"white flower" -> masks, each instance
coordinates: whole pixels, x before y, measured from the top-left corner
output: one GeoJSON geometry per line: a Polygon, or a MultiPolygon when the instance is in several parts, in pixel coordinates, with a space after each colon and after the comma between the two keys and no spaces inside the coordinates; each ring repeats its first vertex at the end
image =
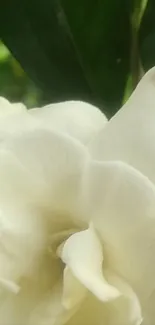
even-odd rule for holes
{"type": "Polygon", "coordinates": [[[155,169],[155,69],[152,69],[142,80],[128,102],[109,122],[99,110],[91,105],[79,102],[66,102],[27,111],[23,104],[10,104],[6,99],[0,98],[0,325],[154,325],[155,319],[155,169]]]}

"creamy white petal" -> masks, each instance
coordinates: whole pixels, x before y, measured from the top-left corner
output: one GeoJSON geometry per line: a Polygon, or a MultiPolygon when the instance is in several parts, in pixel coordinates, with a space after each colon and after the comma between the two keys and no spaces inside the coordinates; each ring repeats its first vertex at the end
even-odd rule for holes
{"type": "Polygon", "coordinates": [[[2,148],[1,147],[5,147],[5,143],[9,138],[13,138],[15,136],[21,137],[23,133],[24,133],[26,129],[28,133],[29,132],[34,131],[39,126],[36,119],[33,118],[28,112],[28,111],[24,105],[20,103],[12,104],[7,100],[4,98],[0,97],[0,150],[2,148]]]}
{"type": "Polygon", "coordinates": [[[33,132],[37,129],[39,129],[39,124],[35,118],[34,118],[29,114],[27,109],[23,109],[19,107],[19,109],[17,108],[15,104],[15,110],[13,107],[14,105],[11,105],[12,110],[12,114],[8,112],[8,114],[7,114],[1,118],[1,115],[0,118],[0,149],[2,145],[4,147],[5,147],[5,143],[8,139],[16,137],[22,137],[22,136],[25,132],[29,133],[33,132]]]}
{"type": "Polygon", "coordinates": [[[44,127],[57,130],[69,135],[79,140],[85,144],[89,143],[92,139],[106,124],[107,120],[104,114],[96,107],[90,104],[84,102],[76,101],[67,101],[62,103],[53,104],[40,108],[30,110],[29,113],[36,118],[40,120],[41,125],[44,125],[44,127]]]}
{"type": "Polygon", "coordinates": [[[24,105],[22,103],[18,103],[14,104],[10,103],[6,98],[2,97],[0,97],[0,119],[4,117],[8,117],[8,115],[16,114],[17,112],[21,112],[26,109],[24,105]]]}
{"type": "Polygon", "coordinates": [[[53,258],[48,250],[48,242],[49,238],[48,230],[43,221],[38,215],[30,214],[24,215],[24,211],[21,211],[21,214],[17,215],[17,210],[15,215],[5,215],[5,219],[3,228],[1,228],[0,237],[0,314],[3,324],[10,324],[12,320],[15,325],[22,323],[21,320],[27,325],[27,320],[29,316],[33,311],[34,308],[44,299],[44,295],[48,294],[49,291],[52,291],[53,286],[58,279],[62,276],[62,263],[57,259],[53,258]],[[10,310],[10,314],[6,314],[6,310],[10,310]]]}
{"type": "Polygon", "coordinates": [[[64,270],[63,283],[63,289],[62,302],[63,306],[67,309],[69,309],[73,308],[82,302],[85,298],[87,294],[87,290],[85,286],[79,281],[77,277],[75,277],[73,273],[69,267],[67,265],[64,270]]]}
{"type": "MultiPolygon", "coordinates": [[[[29,207],[37,207],[38,211],[43,209],[50,210],[51,218],[54,213],[55,215],[55,221],[58,225],[59,221],[58,215],[63,214],[65,222],[65,217],[70,218],[71,211],[75,210],[75,220],[78,213],[78,205],[80,207],[78,200],[81,187],[81,181],[86,164],[89,158],[84,146],[67,136],[52,131],[48,131],[39,129],[29,132],[26,130],[20,135],[15,135],[6,140],[2,146],[1,144],[0,157],[0,177],[1,181],[0,194],[0,198],[1,206],[9,209],[12,204],[13,207],[26,205],[27,203],[29,207]]],[[[64,225],[62,219],[62,230],[64,225]]]]}
{"type": "Polygon", "coordinates": [[[140,305],[137,297],[130,286],[121,278],[110,272],[106,270],[106,276],[109,282],[114,286],[118,288],[123,294],[117,299],[110,301],[106,303],[100,301],[90,294],[87,297],[83,302],[79,309],[67,323],[67,325],[78,325],[82,324],[96,325],[100,325],[104,324],[109,325],[140,325],[142,322],[142,318],[140,305]]]}
{"type": "MultiPolygon", "coordinates": [[[[103,242],[105,261],[105,265],[114,270],[120,275],[124,277],[137,294],[141,302],[143,310],[147,311],[148,302],[154,307],[155,301],[153,293],[155,289],[155,235],[155,187],[148,179],[131,167],[121,162],[109,162],[101,163],[93,162],[85,179],[85,184],[83,187],[83,199],[85,195],[88,206],[87,213],[89,213],[101,237],[103,242]]],[[[151,317],[152,321],[150,324],[154,324],[155,315],[155,311],[151,317]]]]}
{"type": "Polygon", "coordinates": [[[74,275],[82,284],[96,296],[99,300],[106,301],[117,298],[120,294],[118,290],[114,287],[108,284],[108,283],[104,277],[102,269],[103,257],[102,247],[100,242],[95,232],[91,226],[90,228],[84,231],[79,232],[69,237],[69,239],[65,242],[62,250],[61,257],[64,263],[70,268],[74,275]]]}
{"type": "Polygon", "coordinates": [[[21,287],[14,282],[4,278],[0,278],[0,286],[3,290],[3,288],[16,294],[19,292],[20,288],[21,287]]]}
{"type": "Polygon", "coordinates": [[[54,287],[51,292],[50,292],[44,297],[43,298],[41,304],[40,302],[36,308],[37,309],[32,310],[32,314],[30,318],[30,323],[29,321],[27,325],[35,325],[33,324],[42,325],[62,325],[66,324],[69,319],[76,313],[77,309],[73,308],[69,310],[65,309],[62,303],[62,284],[60,280],[54,287]]]}
{"type": "Polygon", "coordinates": [[[95,159],[104,160],[120,160],[128,163],[139,170],[155,182],[155,106],[155,68],[153,68],[145,75],[128,101],[120,111],[109,121],[104,129],[97,136],[92,142],[90,146],[90,151],[95,159]]]}
{"type": "Polygon", "coordinates": [[[119,298],[111,302],[105,306],[107,315],[107,321],[106,325],[122,325],[126,324],[133,325],[139,325],[141,324],[143,320],[141,308],[138,298],[133,290],[127,282],[122,278],[112,272],[108,270],[107,269],[105,273],[109,283],[110,283],[118,289],[122,294],[119,298]]]}
{"type": "MultiPolygon", "coordinates": [[[[88,293],[87,297],[83,302],[80,307],[77,311],[70,319],[66,324],[67,325],[109,325],[108,323],[108,319],[106,309],[106,304],[109,304],[109,301],[108,303],[104,303],[96,298],[95,296],[90,293],[88,293]]],[[[125,323],[125,325],[129,325],[131,324],[125,323]]],[[[110,314],[112,311],[113,310],[110,310],[110,314]]],[[[109,310],[108,313],[109,315],[109,310]]],[[[111,324],[114,325],[116,324],[111,324]]]]}
{"type": "MultiPolygon", "coordinates": [[[[15,325],[35,325],[33,324],[41,325],[45,324],[48,325],[55,324],[55,317],[57,313],[56,306],[54,303],[57,298],[57,291],[55,291],[55,285],[59,279],[61,274],[61,267],[57,262],[52,260],[46,251],[44,249],[44,252],[40,252],[40,257],[38,254],[33,257],[37,260],[37,264],[32,261],[29,267],[29,271],[25,269],[26,273],[17,280],[20,286],[19,292],[15,293],[10,291],[10,293],[4,288],[2,293],[1,283],[0,286],[0,320],[1,324],[6,325],[14,324],[15,325]],[[50,318],[48,318],[49,314],[49,306],[51,307],[50,318]]],[[[29,257],[28,254],[25,258],[29,264],[29,257]]],[[[61,301],[59,297],[59,306],[61,306],[61,301]]]]}

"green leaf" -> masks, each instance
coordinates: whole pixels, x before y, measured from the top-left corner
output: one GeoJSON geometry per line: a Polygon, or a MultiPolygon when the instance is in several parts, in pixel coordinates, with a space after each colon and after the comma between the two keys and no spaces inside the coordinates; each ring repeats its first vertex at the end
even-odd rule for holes
{"type": "Polygon", "coordinates": [[[148,0],[147,6],[144,14],[143,17],[141,25],[139,34],[140,52],[142,65],[145,71],[146,71],[155,65],[155,1],[153,0],[148,0]]]}
{"type": "Polygon", "coordinates": [[[45,93],[47,97],[47,101],[58,101],[72,99],[77,99],[86,100],[100,106],[104,110],[111,115],[120,107],[129,73],[130,69],[130,49],[131,45],[130,24],[130,20],[133,4],[132,0],[66,0],[10,0],[0,5],[0,36],[29,75],[40,87],[45,93]]]}
{"type": "Polygon", "coordinates": [[[121,103],[130,66],[130,19],[131,5],[132,1],[119,0],[115,1],[104,0],[96,1],[92,0],[88,1],[80,0],[61,0],[70,28],[81,62],[90,85],[95,92],[97,99],[107,106],[113,111],[119,108],[121,103]]]}
{"type": "Polygon", "coordinates": [[[59,100],[64,100],[71,96],[74,98],[79,97],[79,93],[84,98],[91,97],[91,91],[86,83],[84,75],[76,56],[69,34],[64,26],[65,21],[61,12],[54,2],[49,0],[41,1],[31,0],[33,1],[23,1],[16,0],[7,2],[6,4],[0,5],[0,12],[1,16],[0,25],[0,35],[5,44],[6,44],[23,67],[30,76],[44,91],[47,95],[48,98],[54,101],[59,100]]]}
{"type": "Polygon", "coordinates": [[[9,58],[10,54],[8,49],[0,42],[0,63],[4,62],[9,58]]]}

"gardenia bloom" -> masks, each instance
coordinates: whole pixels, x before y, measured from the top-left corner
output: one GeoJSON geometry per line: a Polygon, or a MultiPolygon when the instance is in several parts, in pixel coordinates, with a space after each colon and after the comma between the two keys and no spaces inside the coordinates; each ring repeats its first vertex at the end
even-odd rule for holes
{"type": "Polygon", "coordinates": [[[155,68],[146,74],[129,100],[119,112],[108,122],[105,117],[96,107],[80,102],[66,102],[28,110],[21,104],[11,104],[4,98],[0,98],[0,325],[151,325],[155,325],[155,68]]]}

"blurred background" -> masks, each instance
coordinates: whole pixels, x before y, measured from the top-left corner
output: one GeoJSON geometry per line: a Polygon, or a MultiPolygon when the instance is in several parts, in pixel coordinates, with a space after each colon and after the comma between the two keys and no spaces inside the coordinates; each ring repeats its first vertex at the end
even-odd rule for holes
{"type": "Polygon", "coordinates": [[[12,102],[20,101],[25,103],[28,108],[53,102],[58,102],[68,100],[84,100],[96,105],[110,117],[120,108],[130,95],[145,72],[155,64],[155,0],[47,0],[8,0],[0,2],[0,95],[6,97],[12,102]]]}
{"type": "Polygon", "coordinates": [[[30,108],[42,103],[43,99],[43,93],[27,75],[24,71],[19,63],[13,56],[5,45],[1,42],[0,43],[0,96],[4,96],[5,97],[11,101],[16,102],[22,102],[26,104],[26,106],[30,108]]]}

